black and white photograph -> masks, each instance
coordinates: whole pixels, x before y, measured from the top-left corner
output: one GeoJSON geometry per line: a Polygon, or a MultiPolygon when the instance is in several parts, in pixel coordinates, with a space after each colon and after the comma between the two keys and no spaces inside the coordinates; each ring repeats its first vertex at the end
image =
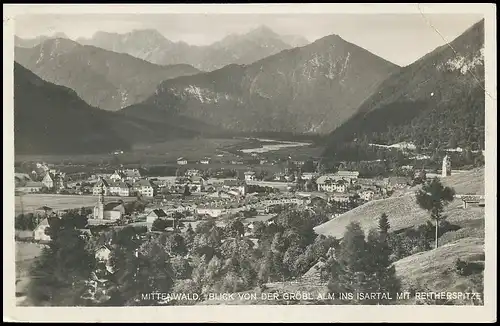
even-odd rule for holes
{"type": "MultiPolygon", "coordinates": [[[[461,12],[426,9],[414,3],[413,10],[358,12],[287,10],[262,4],[237,12],[239,5],[214,5],[206,10],[169,11],[168,4],[156,10],[114,10],[111,5],[93,5],[94,11],[79,11],[77,5],[66,5],[68,11],[37,11],[35,5],[13,6],[3,25],[10,24],[10,49],[6,49],[6,33],[4,30],[4,134],[12,134],[8,145],[4,139],[4,242],[11,251],[12,277],[7,280],[15,308],[154,307],[160,316],[162,309],[220,309],[214,306],[321,308],[335,322],[335,309],[363,306],[371,311],[390,307],[496,306],[496,292],[493,299],[485,283],[496,281],[496,23],[493,5],[461,12]],[[6,70],[11,70],[10,88],[6,88],[6,70]]],[[[363,318],[363,307],[348,318],[363,318]]],[[[496,320],[496,311],[483,316],[496,320]]],[[[92,312],[81,313],[91,322],[92,312]]]]}

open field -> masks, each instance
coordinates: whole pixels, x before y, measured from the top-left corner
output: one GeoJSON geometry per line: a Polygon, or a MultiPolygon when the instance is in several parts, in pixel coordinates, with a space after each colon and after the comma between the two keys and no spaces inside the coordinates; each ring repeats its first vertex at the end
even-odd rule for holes
{"type": "Polygon", "coordinates": [[[92,162],[97,163],[105,162],[114,159],[118,160],[122,164],[142,162],[143,163],[156,164],[174,160],[181,156],[193,160],[200,159],[206,156],[211,156],[225,147],[245,142],[247,140],[241,139],[180,139],[159,143],[135,145],[131,151],[116,155],[110,153],[94,154],[70,155],[16,155],[15,162],[28,161],[42,161],[48,163],[59,163],[63,162],[82,163],[92,162]]]}
{"type": "Polygon", "coordinates": [[[418,253],[395,262],[396,271],[402,282],[403,287],[407,289],[412,288],[422,290],[427,290],[437,292],[443,291],[456,292],[476,292],[474,280],[478,281],[482,280],[482,273],[469,276],[462,276],[457,274],[454,270],[454,262],[458,258],[464,261],[471,262],[484,263],[484,239],[468,237],[449,243],[438,248],[429,251],[418,253]]]}
{"type": "Polygon", "coordinates": [[[457,194],[472,194],[485,195],[485,183],[484,166],[483,168],[460,172],[454,174],[452,170],[452,175],[441,179],[444,186],[450,186],[454,188],[457,194]]]}
{"type": "MultiPolygon", "coordinates": [[[[224,155],[222,159],[229,160],[236,159],[242,156],[246,156],[250,157],[250,154],[238,153],[234,150],[241,149],[259,148],[262,144],[270,144],[253,139],[236,138],[220,139],[198,139],[180,139],[159,143],[135,145],[130,151],[119,154],[104,153],[100,154],[62,155],[16,155],[15,160],[16,163],[25,162],[45,162],[49,164],[54,164],[60,169],[63,165],[69,170],[65,171],[70,173],[72,168],[76,171],[80,172],[93,171],[98,165],[103,166],[123,164],[126,167],[137,167],[142,164],[157,165],[161,165],[167,163],[175,163],[178,157],[183,157],[192,162],[208,157],[214,159],[221,159],[217,155],[224,155]]],[[[307,159],[312,156],[316,157],[321,155],[323,148],[312,145],[309,146],[285,148],[270,152],[265,153],[265,156],[270,159],[292,156],[293,160],[300,159],[307,159]]],[[[204,168],[212,167],[205,165],[204,168]]],[[[278,141],[272,143],[278,143],[278,141]]]]}
{"type": "MultiPolygon", "coordinates": [[[[333,236],[339,238],[343,236],[346,226],[352,222],[359,222],[362,228],[367,232],[372,228],[377,228],[378,220],[382,213],[387,213],[391,227],[390,232],[395,231],[423,224],[429,219],[429,214],[424,210],[419,207],[413,194],[408,194],[403,196],[371,201],[339,216],[325,223],[315,227],[315,233],[333,236]]],[[[448,216],[447,220],[451,223],[455,223],[467,220],[484,219],[485,212],[484,207],[474,207],[463,209],[461,200],[456,199],[446,207],[444,214],[448,216]]]]}
{"type": "MultiPolygon", "coordinates": [[[[94,206],[97,202],[97,196],[85,195],[86,196],[74,195],[41,194],[28,194],[21,196],[15,196],[15,214],[28,213],[32,212],[42,206],[48,206],[55,210],[61,210],[94,206]]],[[[114,201],[122,199],[126,202],[135,200],[135,197],[106,197],[105,201],[114,201]]]]}

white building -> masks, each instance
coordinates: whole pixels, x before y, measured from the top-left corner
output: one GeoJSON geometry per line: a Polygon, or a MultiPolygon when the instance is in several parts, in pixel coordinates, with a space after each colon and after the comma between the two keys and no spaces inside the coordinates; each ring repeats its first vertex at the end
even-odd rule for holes
{"type": "Polygon", "coordinates": [[[339,181],[338,177],[330,175],[326,175],[319,177],[316,182],[317,183],[318,191],[327,192],[334,192],[345,193],[347,190],[348,184],[346,183],[348,182],[341,179],[339,181]]]}
{"type": "Polygon", "coordinates": [[[43,184],[46,188],[51,189],[54,187],[54,179],[48,171],[43,178],[42,181],[43,184]]]}
{"type": "Polygon", "coordinates": [[[47,228],[49,227],[48,219],[44,218],[34,230],[33,232],[33,236],[35,241],[42,241],[46,242],[51,240],[51,237],[45,233],[47,228]]]}
{"type": "Polygon", "coordinates": [[[94,209],[92,217],[95,220],[104,220],[113,221],[121,219],[125,214],[125,208],[123,202],[116,202],[104,203],[104,196],[100,194],[98,202],[94,209]]]}
{"type": "Polygon", "coordinates": [[[185,175],[191,177],[195,176],[199,176],[201,175],[201,171],[197,169],[190,169],[185,172],[185,175]]]}
{"type": "Polygon", "coordinates": [[[199,215],[208,215],[212,217],[219,217],[227,212],[225,208],[211,207],[199,207],[196,209],[196,213],[199,215]]]}
{"type": "Polygon", "coordinates": [[[360,193],[360,198],[366,201],[368,201],[372,200],[376,192],[371,189],[366,189],[360,193]]]}
{"type": "Polygon", "coordinates": [[[115,182],[111,182],[109,185],[109,194],[117,196],[126,197],[130,196],[130,191],[131,187],[128,183],[121,181],[117,181],[115,182]]]}
{"type": "Polygon", "coordinates": [[[109,195],[110,191],[110,189],[109,182],[102,178],[101,178],[94,184],[93,189],[93,195],[97,196],[102,195],[109,195]]]}
{"type": "Polygon", "coordinates": [[[184,165],[188,164],[188,163],[187,159],[186,159],[182,157],[181,157],[177,159],[177,164],[180,165],[184,165]]]}
{"type": "Polygon", "coordinates": [[[123,181],[125,180],[125,174],[121,171],[116,170],[109,178],[110,180],[114,182],[123,181]]]}
{"type": "Polygon", "coordinates": [[[253,171],[246,171],[244,174],[245,181],[254,181],[256,179],[256,175],[254,174],[257,174],[253,171]]]}
{"type": "Polygon", "coordinates": [[[166,219],[168,216],[166,212],[162,209],[153,209],[155,210],[151,210],[146,217],[146,221],[147,223],[152,225],[155,220],[158,219],[166,219]]]}
{"type": "Polygon", "coordinates": [[[113,273],[113,269],[110,258],[111,254],[111,250],[105,245],[101,245],[95,252],[95,258],[97,262],[104,263],[106,269],[109,273],[113,273]]]}
{"type": "Polygon", "coordinates": [[[155,193],[155,189],[156,187],[148,180],[140,180],[133,186],[135,186],[137,190],[142,196],[149,197],[154,197],[155,193]]]}
{"type": "Polygon", "coordinates": [[[246,194],[246,185],[245,183],[238,180],[234,181],[229,180],[225,180],[222,189],[228,192],[237,193],[241,196],[245,196],[246,194]]]}
{"type": "Polygon", "coordinates": [[[211,161],[210,158],[205,158],[201,160],[200,159],[200,163],[206,165],[210,164],[211,161]]]}
{"type": "Polygon", "coordinates": [[[301,174],[301,179],[306,180],[311,180],[316,178],[317,176],[318,178],[318,173],[312,172],[305,172],[301,174]]]}
{"type": "Polygon", "coordinates": [[[205,181],[202,177],[198,176],[193,176],[189,179],[188,186],[191,192],[202,192],[204,189],[204,181],[205,181]]]}

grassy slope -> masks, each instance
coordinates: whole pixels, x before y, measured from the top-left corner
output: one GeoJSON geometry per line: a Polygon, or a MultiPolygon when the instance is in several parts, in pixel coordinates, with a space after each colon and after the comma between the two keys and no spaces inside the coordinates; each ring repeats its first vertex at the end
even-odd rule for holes
{"type": "Polygon", "coordinates": [[[467,237],[444,245],[436,249],[424,252],[418,253],[395,262],[397,274],[401,279],[404,288],[407,289],[411,288],[426,289],[437,292],[444,291],[471,292],[471,288],[474,286],[470,276],[461,276],[454,272],[454,263],[457,258],[470,262],[484,262],[484,240],[479,238],[467,237]]]}
{"type": "MultiPolygon", "coordinates": [[[[395,231],[425,223],[428,218],[428,213],[420,208],[415,201],[414,188],[411,192],[398,197],[393,197],[369,202],[336,218],[316,227],[315,231],[320,234],[329,235],[340,238],[343,234],[346,226],[350,223],[355,221],[359,222],[365,231],[377,226],[379,216],[385,212],[388,216],[391,227],[391,231],[395,231]]],[[[484,193],[484,168],[466,172],[462,172],[443,179],[443,183],[456,189],[457,194],[474,193],[484,193]]],[[[466,210],[462,209],[460,200],[456,199],[445,209],[445,213],[448,217],[448,221],[459,225],[461,221],[472,220],[479,220],[484,218],[484,208],[470,208],[466,210]]]]}
{"type": "MultiPolygon", "coordinates": [[[[428,213],[424,210],[420,209],[416,202],[414,195],[410,194],[404,196],[373,201],[369,202],[346,213],[315,228],[316,233],[342,238],[346,226],[352,222],[359,222],[365,232],[377,227],[380,215],[385,212],[388,216],[391,227],[390,231],[395,231],[422,224],[428,220],[428,213]]],[[[445,210],[445,214],[448,215],[448,221],[452,223],[467,220],[484,219],[484,208],[472,208],[465,210],[461,208],[461,201],[457,199],[452,202],[445,210]]]]}
{"type": "Polygon", "coordinates": [[[454,188],[457,194],[472,194],[485,195],[485,177],[484,172],[485,172],[484,168],[475,169],[465,172],[459,172],[453,173],[453,170],[451,176],[442,179],[443,184],[446,186],[450,186],[454,188]]]}

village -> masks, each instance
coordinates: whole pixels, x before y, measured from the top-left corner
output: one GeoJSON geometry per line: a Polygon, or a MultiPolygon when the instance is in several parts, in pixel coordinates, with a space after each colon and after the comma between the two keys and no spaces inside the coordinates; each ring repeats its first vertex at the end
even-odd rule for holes
{"type": "MultiPolygon", "coordinates": [[[[215,172],[204,169],[184,168],[189,163],[183,157],[177,160],[178,169],[175,176],[143,176],[139,169],[117,169],[112,173],[103,173],[93,174],[85,179],[75,180],[43,163],[37,163],[37,168],[32,174],[16,173],[16,193],[21,196],[28,194],[52,194],[56,196],[65,194],[80,195],[91,195],[95,199],[92,206],[81,206],[92,212],[88,214],[88,227],[111,227],[127,225],[146,227],[148,231],[155,231],[155,221],[162,220],[161,226],[164,231],[194,227],[202,220],[215,219],[220,227],[235,219],[241,220],[250,236],[254,222],[272,223],[274,218],[283,208],[292,206],[300,210],[312,210],[320,203],[326,203],[328,219],[332,219],[367,202],[386,198],[411,187],[426,178],[451,175],[451,164],[447,156],[443,160],[442,174],[438,175],[421,171],[412,171],[413,166],[404,166],[403,170],[409,170],[408,176],[395,176],[384,178],[361,178],[358,171],[340,170],[334,173],[321,173],[318,168],[313,172],[302,172],[303,162],[287,162],[280,171],[271,176],[257,172],[250,167],[242,173],[228,173],[223,169],[215,172]],[[141,203],[140,209],[128,204],[139,199],[141,203]]],[[[39,225],[33,230],[32,239],[39,242],[49,242],[51,237],[44,231],[49,225],[47,219],[49,215],[61,216],[66,210],[43,206],[31,212],[40,217],[39,225]]],[[[479,198],[469,196],[464,201],[464,207],[470,203],[478,204],[479,198]]],[[[208,159],[203,159],[199,163],[208,165],[208,159]]]]}

